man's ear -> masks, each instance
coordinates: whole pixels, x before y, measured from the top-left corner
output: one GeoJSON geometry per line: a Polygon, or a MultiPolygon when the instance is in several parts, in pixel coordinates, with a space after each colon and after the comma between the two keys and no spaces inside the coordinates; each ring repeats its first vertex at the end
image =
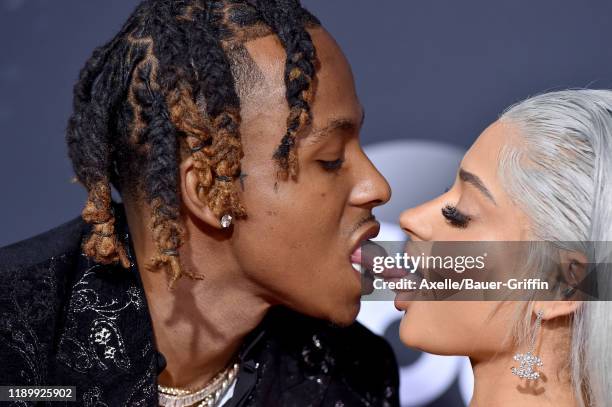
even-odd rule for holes
{"type": "Polygon", "coordinates": [[[196,170],[192,157],[186,157],[179,167],[181,197],[183,204],[190,215],[198,219],[208,225],[216,229],[222,229],[220,221],[209,207],[207,200],[202,188],[200,188],[196,170]]]}

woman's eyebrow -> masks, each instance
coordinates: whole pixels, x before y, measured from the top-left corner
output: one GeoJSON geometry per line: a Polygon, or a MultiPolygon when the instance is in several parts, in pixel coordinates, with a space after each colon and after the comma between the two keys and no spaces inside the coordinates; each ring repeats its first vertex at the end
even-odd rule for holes
{"type": "Polygon", "coordinates": [[[496,205],[497,204],[492,194],[488,188],[487,188],[483,182],[477,175],[462,168],[460,168],[459,172],[459,176],[461,180],[472,185],[478,189],[484,196],[490,200],[496,205]]]}

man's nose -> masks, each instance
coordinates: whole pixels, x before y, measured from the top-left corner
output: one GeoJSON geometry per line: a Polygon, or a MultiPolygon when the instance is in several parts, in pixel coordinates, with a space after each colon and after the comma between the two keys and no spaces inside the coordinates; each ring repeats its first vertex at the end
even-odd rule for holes
{"type": "Polygon", "coordinates": [[[356,184],[352,191],[350,200],[353,205],[363,207],[370,209],[387,203],[391,197],[391,189],[388,182],[367,157],[362,152],[364,160],[355,175],[356,184]]]}

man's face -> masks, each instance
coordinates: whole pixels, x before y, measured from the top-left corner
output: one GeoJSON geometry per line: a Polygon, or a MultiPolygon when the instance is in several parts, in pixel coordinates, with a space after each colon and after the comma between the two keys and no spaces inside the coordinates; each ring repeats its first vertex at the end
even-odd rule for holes
{"type": "Polygon", "coordinates": [[[278,166],[272,156],[286,130],[288,111],[284,83],[285,53],[276,36],[268,36],[248,42],[246,47],[263,77],[263,82],[242,99],[242,142],[245,155],[242,161],[242,172],[246,175],[241,198],[249,216],[235,223],[231,240],[234,255],[241,269],[263,297],[274,304],[283,304],[301,313],[343,324],[351,323],[358,313],[361,288],[360,275],[351,265],[350,255],[365,239],[373,237],[378,231],[378,223],[371,218],[371,209],[390,200],[389,185],[364,154],[359,142],[359,133],[363,118],[363,110],[357,98],[351,71],[346,59],[332,37],[322,28],[309,29],[318,57],[317,79],[313,84],[315,91],[311,106],[313,118],[312,125],[301,134],[298,142],[299,174],[297,181],[277,179],[278,166]]]}

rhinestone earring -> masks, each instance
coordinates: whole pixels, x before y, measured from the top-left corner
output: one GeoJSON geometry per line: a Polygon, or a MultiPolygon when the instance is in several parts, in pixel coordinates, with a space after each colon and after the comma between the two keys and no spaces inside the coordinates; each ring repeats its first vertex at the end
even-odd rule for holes
{"type": "Polygon", "coordinates": [[[541,358],[535,355],[535,348],[538,331],[541,325],[544,312],[540,309],[537,313],[537,317],[533,334],[531,340],[531,345],[528,351],[524,354],[518,353],[514,355],[514,360],[520,362],[520,366],[510,368],[513,375],[529,380],[536,380],[540,377],[540,373],[534,370],[534,367],[542,367],[543,365],[541,358]]]}
{"type": "Polygon", "coordinates": [[[220,223],[223,229],[230,228],[228,227],[232,224],[233,218],[230,214],[226,214],[221,218],[220,223]]]}

